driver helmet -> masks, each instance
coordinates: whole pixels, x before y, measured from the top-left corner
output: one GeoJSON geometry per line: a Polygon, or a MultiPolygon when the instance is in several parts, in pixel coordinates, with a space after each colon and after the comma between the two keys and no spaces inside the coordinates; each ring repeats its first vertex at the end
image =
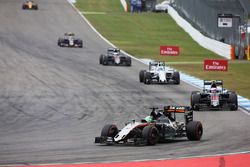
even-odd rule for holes
{"type": "Polygon", "coordinates": [[[152,116],[148,116],[144,118],[145,121],[149,123],[151,123],[153,121],[153,117],[152,116]]]}
{"type": "Polygon", "coordinates": [[[151,66],[151,70],[153,71],[157,68],[155,66],[151,66]]]}
{"type": "Polygon", "coordinates": [[[211,88],[216,88],[217,86],[215,81],[213,81],[211,85],[211,88]]]}
{"type": "Polygon", "coordinates": [[[152,118],[156,120],[157,119],[162,116],[162,113],[160,112],[158,112],[154,110],[154,111],[151,112],[150,116],[152,116],[152,118]]]}

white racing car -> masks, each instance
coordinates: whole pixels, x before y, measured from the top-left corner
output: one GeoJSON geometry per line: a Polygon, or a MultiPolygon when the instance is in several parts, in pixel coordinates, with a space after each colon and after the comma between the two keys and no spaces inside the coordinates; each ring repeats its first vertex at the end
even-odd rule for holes
{"type": "Polygon", "coordinates": [[[144,70],[141,70],[139,74],[139,80],[140,82],[144,82],[145,84],[156,83],[169,83],[180,84],[180,76],[179,72],[168,68],[165,66],[165,62],[161,62],[155,61],[149,63],[149,69],[148,71],[144,70]]]}

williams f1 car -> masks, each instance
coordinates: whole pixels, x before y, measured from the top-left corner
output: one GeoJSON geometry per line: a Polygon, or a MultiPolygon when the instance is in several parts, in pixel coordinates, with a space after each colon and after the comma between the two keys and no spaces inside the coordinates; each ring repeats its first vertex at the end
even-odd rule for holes
{"type": "Polygon", "coordinates": [[[65,32],[64,37],[58,39],[58,46],[63,47],[77,47],[81,48],[83,47],[83,43],[81,39],[77,38],[76,38],[74,33],[66,33],[65,32]]]}
{"type": "Polygon", "coordinates": [[[223,82],[222,80],[218,80],[210,81],[204,80],[203,92],[197,91],[193,91],[191,95],[191,107],[195,110],[213,110],[228,109],[234,111],[238,109],[238,102],[237,95],[235,92],[226,90],[223,88],[223,82]]]}
{"type": "Polygon", "coordinates": [[[24,9],[34,10],[38,10],[38,5],[34,3],[34,2],[29,0],[29,1],[24,2],[22,6],[22,9],[26,10],[24,9]]]}
{"type": "Polygon", "coordinates": [[[144,82],[145,84],[156,83],[169,83],[180,84],[180,76],[179,72],[171,69],[169,69],[165,66],[165,62],[160,62],[154,61],[156,62],[150,62],[149,65],[149,69],[148,71],[144,70],[141,70],[139,74],[139,80],[140,82],[144,82]]]}
{"type": "Polygon", "coordinates": [[[106,145],[113,144],[123,144],[146,145],[154,145],[158,142],[162,142],[185,137],[192,141],[199,140],[201,139],[203,132],[203,128],[201,122],[197,121],[193,121],[193,112],[190,107],[184,106],[165,106],[163,109],[153,108],[149,116],[143,119],[139,123],[134,120],[125,124],[125,127],[120,130],[118,130],[117,126],[113,124],[108,124],[103,127],[101,132],[101,136],[95,138],[95,143],[108,144],[106,145]],[[180,113],[184,114],[184,122],[177,121],[176,117],[176,113],[180,113]]]}
{"type": "Polygon", "coordinates": [[[120,49],[116,48],[108,48],[107,50],[107,54],[105,55],[106,54],[101,54],[99,59],[99,63],[103,65],[120,65],[131,66],[132,62],[131,57],[125,55],[120,52],[120,49]]]}

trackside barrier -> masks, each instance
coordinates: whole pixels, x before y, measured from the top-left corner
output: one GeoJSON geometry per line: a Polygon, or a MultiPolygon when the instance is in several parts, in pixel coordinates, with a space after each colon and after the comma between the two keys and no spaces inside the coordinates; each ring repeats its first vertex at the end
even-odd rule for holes
{"type": "Polygon", "coordinates": [[[175,20],[178,25],[184,29],[198,44],[207,49],[219,55],[228,59],[232,58],[231,57],[231,46],[229,45],[207,37],[202,34],[197,30],[189,23],[178,14],[178,13],[173,7],[169,6],[168,7],[168,12],[171,17],[175,20]]]}
{"type": "Polygon", "coordinates": [[[232,44],[231,46],[231,60],[234,60],[235,58],[235,48],[232,44]]]}
{"type": "Polygon", "coordinates": [[[128,6],[126,0],[120,0],[121,3],[123,7],[125,12],[128,12],[128,6]]]}
{"type": "Polygon", "coordinates": [[[247,60],[250,60],[250,45],[248,45],[247,50],[247,55],[246,53],[247,57],[247,60]]]}

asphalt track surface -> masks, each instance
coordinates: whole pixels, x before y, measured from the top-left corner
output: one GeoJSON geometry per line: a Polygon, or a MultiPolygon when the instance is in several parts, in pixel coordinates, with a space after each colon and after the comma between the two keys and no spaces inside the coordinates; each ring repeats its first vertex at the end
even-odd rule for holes
{"type": "Polygon", "coordinates": [[[179,105],[189,105],[190,91],[197,89],[184,83],[177,85],[148,85],[140,84],[138,80],[139,70],[147,67],[141,63],[134,60],[132,67],[103,66],[98,64],[99,55],[106,52],[108,44],[95,34],[72,7],[64,0],[39,0],[39,11],[21,11],[21,0],[0,0],[0,161],[0,165],[15,164],[37,164],[91,162],[128,161],[148,159],[171,158],[246,151],[250,150],[250,117],[241,111],[231,112],[194,112],[194,119],[202,121],[204,129],[204,134],[201,141],[191,141],[183,140],[143,147],[127,146],[103,146],[94,144],[94,137],[100,135],[101,128],[107,123],[115,123],[121,128],[127,120],[142,118],[149,113],[148,107],[152,106],[172,104],[179,105]],[[84,48],[61,48],[57,46],[57,38],[70,31],[83,39],[84,48]]]}

